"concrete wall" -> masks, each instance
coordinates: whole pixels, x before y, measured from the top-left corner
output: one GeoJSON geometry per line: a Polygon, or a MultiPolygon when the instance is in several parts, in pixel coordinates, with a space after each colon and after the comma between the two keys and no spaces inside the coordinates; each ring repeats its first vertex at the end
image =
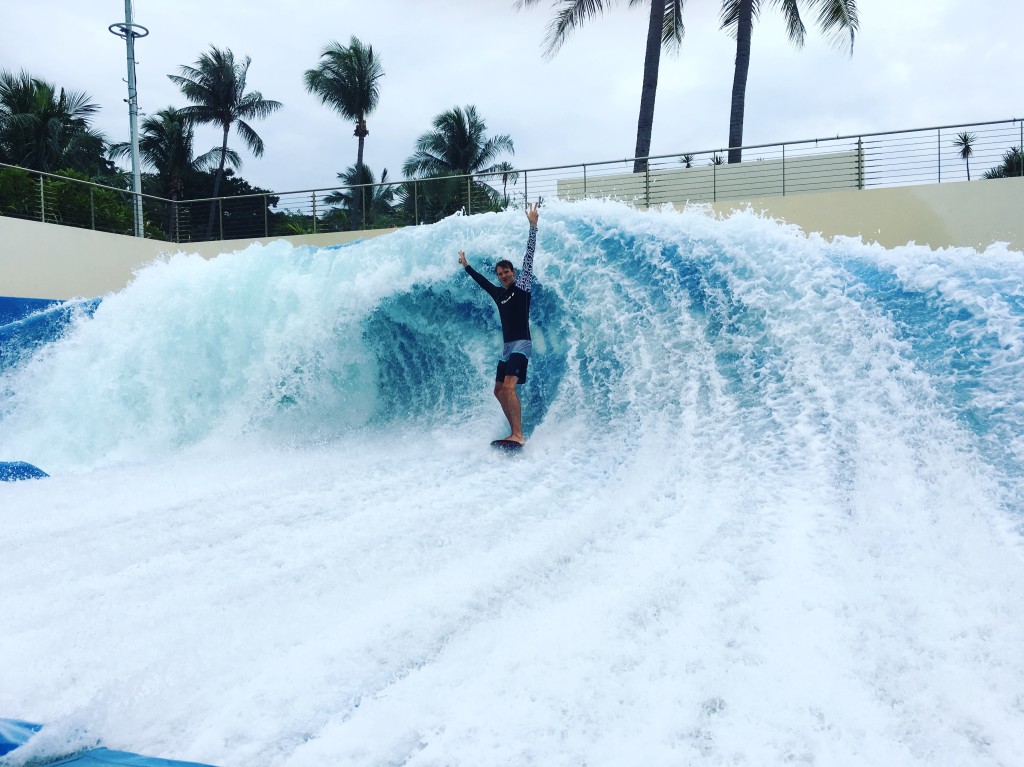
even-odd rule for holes
{"type": "MultiPolygon", "coordinates": [[[[933,247],[966,246],[983,249],[997,240],[1009,243],[1012,249],[1024,251],[1024,178],[1015,178],[867,190],[839,191],[716,203],[710,207],[722,214],[748,207],[797,225],[808,232],[819,232],[825,236],[851,235],[892,247],[912,241],[933,247]]],[[[0,216],[0,296],[45,299],[90,298],[118,290],[130,281],[134,270],[165,252],[196,252],[209,257],[246,248],[251,242],[267,242],[271,240],[238,240],[178,245],[0,216]]],[[[294,244],[333,245],[386,233],[394,230],[285,237],[294,244]]]]}
{"type": "Polygon", "coordinates": [[[652,170],[648,176],[634,173],[598,175],[587,178],[559,179],[556,186],[558,199],[609,198],[634,203],[645,203],[649,194],[651,204],[724,201],[840,190],[855,190],[861,186],[863,162],[861,153],[854,150],[753,161],[736,164],[706,165],[652,170]]]}
{"type": "MultiPolygon", "coordinates": [[[[130,281],[135,270],[163,254],[180,252],[197,253],[207,258],[244,249],[254,242],[267,243],[280,238],[237,240],[177,244],[5,217],[0,217],[0,296],[27,298],[66,299],[76,297],[91,298],[121,289],[130,281]]],[[[307,244],[319,247],[341,244],[394,231],[386,229],[361,232],[350,232],[295,236],[284,238],[296,245],[307,244]]]]}
{"type": "Polygon", "coordinates": [[[1012,250],[1024,251],[1024,178],[1000,179],[851,191],[844,191],[715,203],[710,207],[722,214],[749,207],[773,217],[799,226],[806,232],[819,232],[828,239],[837,235],[860,236],[866,242],[877,242],[886,247],[895,247],[912,241],[935,249],[949,247],[970,247],[981,250],[996,242],[1007,242],[1012,250]]]}

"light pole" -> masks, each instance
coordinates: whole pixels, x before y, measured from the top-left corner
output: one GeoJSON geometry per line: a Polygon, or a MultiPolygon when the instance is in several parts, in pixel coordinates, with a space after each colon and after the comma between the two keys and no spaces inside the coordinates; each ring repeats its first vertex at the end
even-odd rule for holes
{"type": "Polygon", "coordinates": [[[143,26],[133,23],[131,0],[125,0],[125,21],[112,24],[108,27],[110,32],[126,40],[127,57],[130,127],[131,155],[133,183],[134,234],[138,237],[144,237],[141,190],[141,177],[139,161],[138,122],[138,106],[136,84],[134,46],[134,39],[148,36],[149,30],[143,26]]]}

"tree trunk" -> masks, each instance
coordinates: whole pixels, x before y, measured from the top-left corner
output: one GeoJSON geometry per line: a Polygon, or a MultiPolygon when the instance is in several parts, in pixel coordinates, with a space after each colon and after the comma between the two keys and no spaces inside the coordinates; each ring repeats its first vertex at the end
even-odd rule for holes
{"type": "MultiPolygon", "coordinates": [[[[364,140],[368,132],[364,118],[359,118],[354,135],[358,138],[357,160],[356,169],[356,180],[361,183],[366,175],[362,172],[364,155],[364,140]]],[[[353,229],[363,229],[365,217],[365,189],[360,186],[358,190],[358,196],[353,193],[352,198],[357,207],[352,218],[353,229]]]]}
{"type": "MultiPolygon", "coordinates": [[[[213,194],[214,198],[218,197],[221,181],[223,176],[226,159],[226,154],[230,125],[226,124],[223,127],[223,135],[220,159],[214,185],[213,194]]],[[[205,240],[212,240],[212,233],[216,212],[217,200],[211,200],[207,232],[205,240]]]]}
{"type": "Polygon", "coordinates": [[[753,0],[741,0],[737,24],[737,44],[731,104],[728,160],[729,164],[741,162],[742,155],[744,114],[745,106],[745,94],[749,67],[753,19],[753,0]]]}
{"type": "Polygon", "coordinates": [[[649,155],[652,139],[654,110],[659,71],[665,8],[664,0],[651,0],[651,6],[645,59],[642,91],[638,124],[634,166],[634,174],[646,171],[648,164],[646,159],[649,155]]]}

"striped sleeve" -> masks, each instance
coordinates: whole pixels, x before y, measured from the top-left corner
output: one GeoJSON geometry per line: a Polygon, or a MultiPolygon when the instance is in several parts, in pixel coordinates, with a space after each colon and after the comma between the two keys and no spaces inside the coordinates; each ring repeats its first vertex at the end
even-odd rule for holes
{"type": "Polygon", "coordinates": [[[517,287],[527,292],[531,292],[533,276],[532,272],[533,266],[533,261],[536,245],[537,231],[536,227],[531,226],[529,230],[528,240],[522,266],[515,283],[517,287]]]}

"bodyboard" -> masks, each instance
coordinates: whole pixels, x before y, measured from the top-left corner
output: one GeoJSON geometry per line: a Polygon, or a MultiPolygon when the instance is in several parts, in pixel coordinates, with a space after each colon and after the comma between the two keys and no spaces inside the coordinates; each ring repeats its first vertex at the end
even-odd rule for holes
{"type": "Polygon", "coordinates": [[[38,468],[28,463],[19,461],[11,462],[4,462],[0,461],[0,481],[15,481],[29,479],[34,479],[48,477],[49,475],[38,468]]]}
{"type": "Polygon", "coordinates": [[[509,440],[499,439],[500,440],[495,440],[490,443],[492,447],[507,452],[513,453],[521,451],[523,447],[522,444],[513,440],[509,440]]]}

